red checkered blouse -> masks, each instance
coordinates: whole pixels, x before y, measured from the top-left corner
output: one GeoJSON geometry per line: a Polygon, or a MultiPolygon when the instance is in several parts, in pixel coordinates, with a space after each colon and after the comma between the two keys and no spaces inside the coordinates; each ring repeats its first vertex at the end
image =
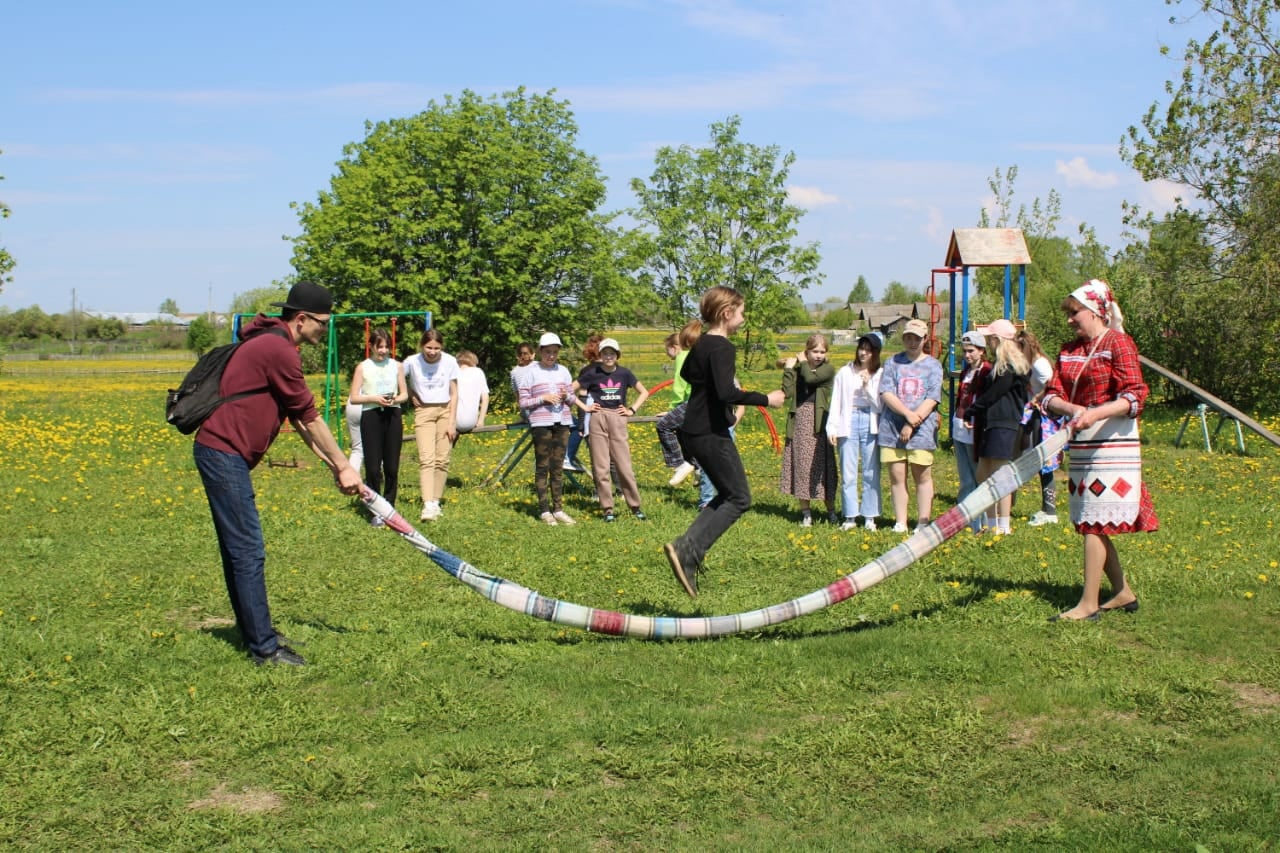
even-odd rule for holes
{"type": "Polygon", "coordinates": [[[1061,397],[1074,404],[1088,407],[1101,405],[1122,398],[1128,400],[1130,407],[1129,416],[1136,419],[1141,413],[1149,392],[1142,375],[1136,347],[1131,337],[1121,332],[1109,330],[1096,342],[1076,339],[1064,345],[1058,357],[1057,367],[1041,402],[1043,410],[1047,412],[1050,399],[1061,397]]]}

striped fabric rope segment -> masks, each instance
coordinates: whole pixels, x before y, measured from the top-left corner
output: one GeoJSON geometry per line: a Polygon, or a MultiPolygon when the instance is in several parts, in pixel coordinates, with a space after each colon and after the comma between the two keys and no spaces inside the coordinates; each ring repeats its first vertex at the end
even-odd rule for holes
{"type": "Polygon", "coordinates": [[[907,568],[962,530],[1000,498],[1035,479],[1046,462],[1065,447],[1071,432],[1064,429],[998,470],[965,499],[889,551],[825,587],[786,602],[738,614],[703,617],[643,616],[593,608],[548,597],[508,580],[481,571],[460,558],[439,548],[409,524],[383,497],[366,488],[362,499],[369,510],[446,572],[494,603],[544,621],[594,632],[647,639],[701,639],[757,630],[810,614],[843,601],[907,568]]]}

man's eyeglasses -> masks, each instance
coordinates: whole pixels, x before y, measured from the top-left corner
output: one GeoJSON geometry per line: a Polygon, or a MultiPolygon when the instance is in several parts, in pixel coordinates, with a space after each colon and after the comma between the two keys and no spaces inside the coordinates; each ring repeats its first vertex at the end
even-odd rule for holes
{"type": "Polygon", "coordinates": [[[311,320],[321,325],[327,326],[332,318],[330,317],[320,318],[313,314],[304,312],[300,312],[302,316],[311,320]]]}

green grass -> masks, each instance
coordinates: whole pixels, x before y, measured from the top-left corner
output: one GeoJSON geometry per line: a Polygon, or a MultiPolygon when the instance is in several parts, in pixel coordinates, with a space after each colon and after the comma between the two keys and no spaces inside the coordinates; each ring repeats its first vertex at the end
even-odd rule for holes
{"type": "MultiPolygon", "coordinates": [[[[1019,522],[1034,508],[1027,491],[1015,511],[1015,535],[998,541],[964,535],[895,577],[834,608],[761,632],[705,642],[648,642],[605,637],[544,623],[498,608],[454,581],[388,531],[372,531],[294,435],[280,438],[270,460],[254,476],[266,532],[273,617],[312,663],[302,671],[252,667],[233,629],[207,508],[185,439],[160,421],[162,390],[179,374],[77,378],[0,375],[0,504],[6,523],[0,555],[0,845],[46,849],[958,849],[1273,850],[1280,839],[1280,595],[1275,507],[1280,504],[1280,452],[1250,437],[1248,457],[1171,446],[1183,409],[1153,405],[1144,424],[1146,471],[1162,521],[1161,532],[1117,540],[1143,609],[1088,625],[1045,622],[1079,596],[1079,538],[1068,528],[1032,529],[1019,522]]],[[[566,508],[583,522],[572,529],[537,524],[527,459],[501,489],[479,490],[515,434],[466,436],[458,445],[442,520],[422,527],[434,541],[485,570],[569,601],[634,612],[685,615],[737,612],[780,601],[829,583],[899,541],[893,534],[798,528],[793,502],[777,493],[778,460],[755,413],[739,434],[757,505],[712,551],[701,597],[691,603],[671,577],[659,547],[690,522],[696,489],[670,490],[651,427],[636,425],[631,436],[649,522],[600,523],[589,495],[571,493],[566,508]]],[[[938,511],[955,499],[955,467],[946,453],[938,458],[938,511]]],[[[418,489],[408,444],[401,506],[411,509],[418,489]]]]}

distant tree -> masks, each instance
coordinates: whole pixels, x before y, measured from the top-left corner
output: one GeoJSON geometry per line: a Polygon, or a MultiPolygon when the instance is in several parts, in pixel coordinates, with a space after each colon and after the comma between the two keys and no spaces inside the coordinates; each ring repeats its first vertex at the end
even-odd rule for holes
{"type": "Polygon", "coordinates": [[[271,286],[256,288],[234,295],[230,308],[230,312],[233,316],[237,314],[250,315],[261,313],[279,313],[280,309],[270,304],[277,302],[283,302],[287,296],[289,285],[273,283],[271,286]]]}
{"type": "MultiPolygon", "coordinates": [[[[551,329],[569,342],[632,313],[640,303],[629,276],[632,250],[602,211],[607,189],[597,161],[577,147],[577,126],[567,103],[520,89],[487,99],[467,90],[414,116],[366,124],[365,139],[345,146],[336,174],[315,202],[296,205],[302,230],[294,241],[293,264],[299,276],[331,287],[340,310],[364,312],[430,310],[450,347],[464,346],[477,353],[482,365],[506,365],[517,342],[551,329]]],[[[362,330],[339,326],[337,333],[344,363],[357,359],[362,330]]]]}
{"type": "MultiPolygon", "coordinates": [[[[15,265],[15,260],[4,246],[0,243],[0,291],[2,291],[4,283],[12,280],[11,272],[15,265]]],[[[4,219],[9,217],[10,211],[9,207],[0,200],[0,219],[4,219]]],[[[0,180],[3,180],[3,175],[0,175],[0,180]]]]}
{"type": "Polygon", "coordinates": [[[854,316],[852,311],[846,307],[841,307],[826,312],[822,320],[822,326],[829,329],[851,329],[854,325],[854,316]]]}
{"type": "Polygon", "coordinates": [[[637,178],[630,183],[639,205],[629,212],[644,228],[643,281],[650,282],[674,327],[695,314],[698,299],[707,288],[718,283],[733,286],[745,295],[747,323],[740,332],[746,344],[739,349],[746,366],[772,343],[771,329],[788,325],[793,302],[798,302],[800,291],[822,280],[817,244],[793,245],[802,209],[787,200],[786,182],[795,154],[782,154],[777,146],[762,147],[739,140],[740,117],[734,116],[711,125],[710,142],[704,147],[663,147],[657,152],[655,170],[647,181],[637,178]]]}
{"type": "Polygon", "coordinates": [[[860,303],[869,303],[873,301],[872,294],[870,287],[864,276],[859,275],[857,281],[850,291],[847,302],[855,304],[860,303]]]}
{"type": "Polygon", "coordinates": [[[166,298],[161,304],[158,309],[159,313],[166,314],[177,315],[180,313],[178,305],[172,298],[166,298]]]}
{"type": "Polygon", "coordinates": [[[56,336],[57,332],[57,325],[53,318],[46,314],[37,306],[31,306],[13,311],[9,316],[12,337],[30,340],[56,336]]]}
{"type": "Polygon", "coordinates": [[[880,302],[887,305],[915,303],[924,299],[923,292],[908,287],[898,281],[894,280],[885,287],[880,302]]]}
{"type": "Polygon", "coordinates": [[[214,327],[203,314],[193,319],[188,328],[186,339],[186,347],[198,356],[202,355],[212,347],[215,341],[216,333],[214,327]]]}

